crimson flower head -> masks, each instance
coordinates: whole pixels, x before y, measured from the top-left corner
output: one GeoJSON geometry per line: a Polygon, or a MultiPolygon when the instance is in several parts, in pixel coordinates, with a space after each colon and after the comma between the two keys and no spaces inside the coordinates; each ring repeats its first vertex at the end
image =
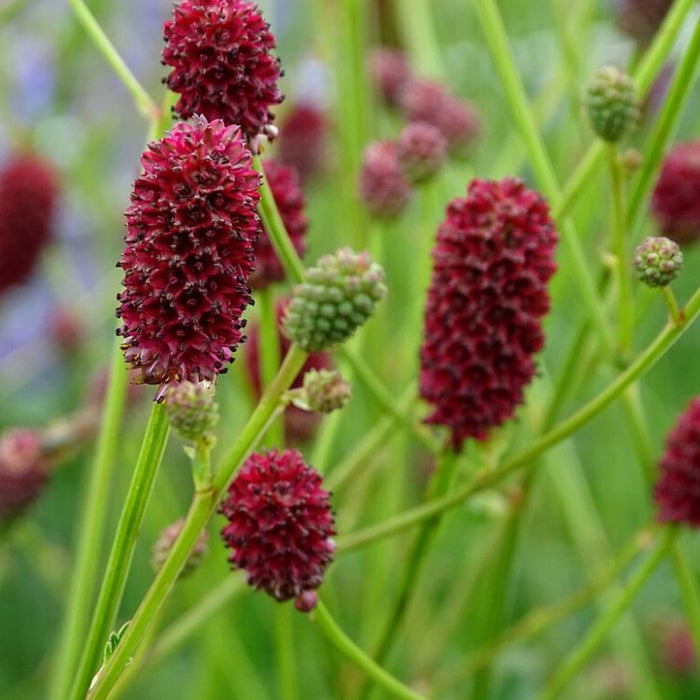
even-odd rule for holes
{"type": "MultiPolygon", "coordinates": [[[[285,438],[288,443],[294,443],[305,442],[312,438],[320,421],[320,417],[317,413],[289,404],[285,410],[284,416],[285,438]]],[[[244,358],[247,371],[256,399],[262,397],[262,382],[260,362],[260,330],[258,324],[253,324],[250,329],[249,335],[245,348],[244,358]]],[[[312,370],[329,370],[333,364],[329,353],[321,351],[310,352],[302,368],[291,385],[289,389],[297,389],[303,386],[305,374],[312,370]]],[[[276,314],[278,325],[280,325],[290,300],[283,299],[276,304],[276,314]]],[[[283,333],[279,333],[280,357],[284,357],[291,345],[291,341],[283,333]]]]}
{"type": "Polygon", "coordinates": [[[397,218],[408,205],[412,197],[412,189],[410,183],[403,173],[398,158],[396,144],[391,141],[377,141],[369,144],[365,150],[359,180],[359,194],[369,213],[374,216],[387,219],[397,218]]]}
{"type": "Polygon", "coordinates": [[[222,538],[233,551],[229,559],[233,566],[247,571],[249,584],[263,590],[280,602],[298,597],[322,585],[325,570],[333,558],[335,547],[332,537],[335,533],[329,493],[321,488],[321,474],[305,464],[302,455],[296,450],[272,451],[263,454],[254,453],[246,461],[230,485],[227,497],[221,502],[220,511],[230,522],[221,531],[222,538]]]}
{"type": "MultiPolygon", "coordinates": [[[[270,157],[263,163],[264,171],[283,224],[298,255],[302,258],[306,249],[305,239],[308,223],[304,213],[305,202],[296,171],[291,167],[280,164],[270,157]]],[[[251,284],[254,289],[263,289],[272,283],[284,280],[285,272],[264,227],[255,245],[255,270],[251,278],[251,284]]]]}
{"type": "Polygon", "coordinates": [[[433,255],[434,264],[425,311],[424,336],[421,353],[420,394],[434,408],[426,421],[451,428],[453,445],[458,451],[466,438],[486,439],[489,430],[508,420],[523,399],[523,390],[535,373],[534,354],[542,348],[544,339],[541,320],[551,306],[546,284],[557,268],[553,259],[557,235],[545,201],[538,193],[529,189],[519,179],[507,178],[500,181],[472,180],[466,197],[453,200],[448,207],[446,219],[439,228],[433,255]]]}
{"type": "Polygon", "coordinates": [[[686,524],[692,527],[700,527],[700,397],[695,397],[681,416],[667,439],[666,450],[659,464],[660,473],[654,489],[654,498],[659,509],[658,518],[660,522],[670,522],[686,524]]]}
{"type": "Polygon", "coordinates": [[[374,50],[370,57],[370,72],[377,90],[386,103],[390,105],[397,105],[403,87],[411,78],[411,72],[407,58],[403,51],[385,47],[381,47],[374,50]]]}
{"type": "Polygon", "coordinates": [[[621,29],[640,44],[644,45],[650,42],[663,21],[674,0],[619,0],[618,7],[618,20],[621,29]]]}
{"type": "Polygon", "coordinates": [[[280,124],[277,142],[277,156],[280,163],[291,166],[297,171],[302,182],[306,181],[315,175],[323,168],[326,148],[325,143],[328,127],[327,119],[324,113],[317,107],[311,104],[299,103],[290,108],[284,119],[280,124]]]}
{"type": "Polygon", "coordinates": [[[9,287],[23,283],[34,269],[43,248],[50,238],[56,205],[58,182],[53,167],[41,157],[27,154],[17,154],[6,163],[0,172],[0,293],[9,287]]]}
{"type": "Polygon", "coordinates": [[[277,86],[281,73],[279,62],[270,52],[275,46],[275,39],[255,4],[244,0],[182,0],[174,9],[173,18],[164,24],[164,37],[167,44],[163,52],[163,63],[173,68],[166,80],[167,86],[181,96],[173,109],[181,119],[187,119],[198,113],[210,120],[221,119],[227,124],[238,124],[247,138],[251,139],[267,129],[274,118],[268,109],[284,99],[277,86]]]}
{"type": "Polygon", "coordinates": [[[119,264],[125,273],[117,316],[123,321],[119,332],[126,361],[141,373],[141,382],[166,386],[171,380],[210,381],[231,362],[237,345],[244,339],[242,313],[251,302],[249,280],[254,264],[254,244],[261,228],[257,213],[259,178],[239,128],[197,117],[193,125],[179,122],[162,140],[150,143],[141,160],[143,173],[137,177],[126,214],[126,245],[119,264]]]}
{"type": "Polygon", "coordinates": [[[652,195],[651,208],[663,234],[677,243],[684,245],[690,244],[700,239],[700,140],[676,144],[666,157],[652,195]]]}

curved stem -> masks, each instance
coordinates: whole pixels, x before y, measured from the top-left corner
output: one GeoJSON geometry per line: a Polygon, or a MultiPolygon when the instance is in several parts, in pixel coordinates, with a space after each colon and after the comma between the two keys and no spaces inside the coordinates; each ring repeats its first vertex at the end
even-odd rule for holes
{"type": "Polygon", "coordinates": [[[93,599],[94,588],[105,526],[105,518],[111,493],[110,488],[121,421],[126,397],[127,377],[120,342],[115,342],[106,396],[93,464],[91,466],[80,519],[81,526],[76,555],[75,567],[65,613],[65,619],[54,667],[54,674],[49,694],[51,700],[59,700],[69,693],[84,642],[90,604],[93,599]]]}
{"type": "Polygon", "coordinates": [[[151,412],[130,486],[120,517],[90,629],[70,696],[75,700],[83,698],[98,664],[103,646],[114,623],[121,601],[142,520],[162,458],[169,432],[169,427],[163,404],[153,403],[151,412]]]}
{"type": "Polygon", "coordinates": [[[280,398],[291,384],[309,355],[294,344],[286,356],[275,379],[265,391],[253,413],[232,448],[224,458],[214,476],[212,489],[196,492],[181,531],[167,558],[143,599],[119,645],[90,693],[90,698],[96,700],[106,698],[146,632],[152,620],[161,608],[196,542],[202,529],[215,510],[233,475],[264,434],[279,404],[280,398]]]}
{"type": "Polygon", "coordinates": [[[533,462],[543,452],[570,435],[604,409],[640,376],[650,369],[677,339],[700,312],[700,289],[698,289],[686,306],[682,324],[669,324],[632,364],[595,397],[570,417],[536,440],[527,448],[494,470],[481,474],[471,481],[454,489],[451,493],[405,512],[388,520],[338,539],[338,551],[347,551],[400,532],[424,520],[434,517],[437,513],[455,506],[472,494],[495,486],[509,475],[533,462]]]}
{"type": "Polygon", "coordinates": [[[671,556],[674,572],[681,596],[692,638],[696,659],[700,653],[700,590],[694,568],[684,550],[681,542],[677,540],[673,545],[671,556]]]}
{"type": "Polygon", "coordinates": [[[406,700],[425,700],[424,696],[420,695],[403,684],[391,675],[383,668],[377,664],[344,633],[320,600],[311,617],[316,621],[329,641],[347,658],[354,663],[370,678],[394,696],[406,700]]]}
{"type": "Polygon", "coordinates": [[[674,293],[668,285],[660,288],[663,297],[669,313],[669,318],[672,323],[677,324],[682,322],[682,314],[678,306],[674,293]]]}
{"type": "MultiPolygon", "coordinates": [[[[259,341],[260,371],[263,388],[268,386],[273,380],[279,368],[280,360],[280,345],[275,306],[275,300],[270,286],[258,291],[257,298],[260,311],[259,318],[259,341]]],[[[284,442],[282,420],[276,420],[272,424],[266,436],[272,446],[282,447],[284,442]]]]}
{"type": "Polygon", "coordinates": [[[132,96],[136,107],[140,114],[149,119],[156,121],[160,116],[160,109],[130,70],[95,18],[82,0],[68,0],[74,11],[76,16],[96,47],[107,61],[132,96]]]}
{"type": "Polygon", "coordinates": [[[677,530],[670,526],[658,539],[656,546],[631,577],[627,584],[607,609],[599,618],[583,639],[575,648],[549,682],[542,695],[540,700],[552,700],[558,696],[588,660],[602,642],[610,629],[632,602],[640,590],[663,559],[667,554],[673,543],[677,530]]]}

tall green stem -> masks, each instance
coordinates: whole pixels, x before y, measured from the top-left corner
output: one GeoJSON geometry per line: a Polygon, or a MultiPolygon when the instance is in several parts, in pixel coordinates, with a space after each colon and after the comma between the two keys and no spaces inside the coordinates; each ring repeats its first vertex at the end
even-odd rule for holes
{"type": "Polygon", "coordinates": [[[425,698],[412,690],[390,675],[387,671],[377,664],[342,631],[320,600],[312,616],[328,639],[344,656],[354,663],[370,678],[394,696],[403,700],[425,700],[425,698]]]}
{"type": "Polygon", "coordinates": [[[154,403],[144,436],[129,490],[120,517],[90,629],[70,697],[76,700],[83,698],[98,664],[99,658],[118,611],[133,555],[139,530],[163,455],[169,432],[169,427],[163,404],[154,403]]]}
{"type": "MultiPolygon", "coordinates": [[[[280,360],[280,342],[277,324],[274,295],[270,286],[257,292],[257,300],[260,311],[259,318],[259,338],[260,372],[263,387],[267,387],[273,380],[279,368],[280,360]]],[[[267,438],[272,446],[282,447],[284,442],[282,420],[276,420],[272,424],[268,432],[267,438]]]]}
{"type": "Polygon", "coordinates": [[[292,617],[295,613],[294,607],[290,604],[277,605],[274,612],[275,644],[278,673],[279,697],[283,700],[295,700],[299,697],[297,689],[297,679],[294,640],[292,622],[292,617]]]}
{"type": "Polygon", "coordinates": [[[276,377],[263,394],[256,408],[231,449],[223,459],[214,476],[212,489],[196,492],[181,531],[161,569],[144,597],[116,651],[104,668],[89,696],[95,700],[106,698],[146,632],[151,622],[164,603],[200,534],[222,497],[233,475],[264,434],[279,404],[280,398],[291,384],[309,355],[293,344],[284,360],[276,377]]]}
{"type": "Polygon", "coordinates": [[[111,484],[120,425],[126,396],[127,378],[120,342],[115,342],[105,403],[93,462],[91,466],[80,519],[81,527],[77,549],[74,574],[66,607],[64,623],[57,653],[49,696],[53,700],[58,700],[67,696],[70,690],[83,646],[99,563],[106,516],[111,493],[111,484]]]}
{"type": "Polygon", "coordinates": [[[540,700],[551,700],[558,697],[603,641],[606,635],[612,626],[629,606],[643,586],[671,548],[677,531],[673,528],[668,528],[659,538],[655,547],[644,562],[634,573],[627,584],[616,598],[599,618],[583,639],[574,649],[547,685],[540,700]]]}

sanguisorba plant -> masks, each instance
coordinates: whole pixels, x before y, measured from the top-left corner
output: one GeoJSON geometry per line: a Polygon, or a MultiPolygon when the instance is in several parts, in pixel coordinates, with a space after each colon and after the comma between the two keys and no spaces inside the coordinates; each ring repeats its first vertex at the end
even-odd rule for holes
{"type": "MultiPolygon", "coordinates": [[[[629,72],[573,41],[576,27],[598,27],[587,2],[572,7],[570,18],[552,4],[558,55],[549,86],[531,101],[505,23],[495,0],[464,2],[464,38],[440,21],[449,3],[313,3],[313,23],[299,23],[300,43],[316,42],[333,82],[335,109],[307,98],[285,113],[275,35],[262,10],[249,0],[180,0],[163,20],[165,89],[161,107],[137,80],[82,0],[70,0],[76,17],[131,93],[150,130],[126,209],[115,347],[101,420],[78,413],[63,432],[16,427],[0,434],[0,521],[10,532],[49,487],[64,450],[97,433],[62,631],[51,651],[49,698],[149,697],[167,685],[171,697],[296,697],[507,698],[512,677],[533,697],[587,697],[612,692],[612,667],[629,697],[669,697],[670,680],[653,652],[654,634],[636,598],[667,559],[680,593],[683,626],[700,652],[700,586],[685,529],[700,524],[700,402],[694,397],[670,432],[662,458],[659,411],[645,404],[647,374],[700,314],[693,244],[700,237],[698,140],[674,140],[677,131],[699,126],[687,109],[700,53],[700,23],[691,1],[619,4],[618,21],[638,41],[629,72]],[[107,535],[109,495],[137,426],[123,419],[127,380],[151,388],[150,414],[113,534],[107,535]],[[218,680],[149,686],[149,669],[193,635],[202,634],[201,657],[179,660],[218,680]],[[679,37],[683,35],[665,100],[657,114],[645,99],[679,37]],[[487,76],[455,74],[448,42],[477,52],[487,76]],[[182,462],[190,469],[187,510],[165,520],[161,499],[180,503],[182,462]],[[153,572],[144,584],[138,552],[152,549],[153,572]],[[391,44],[370,49],[374,16],[391,44]],[[219,680],[224,648],[232,677],[219,680]],[[183,452],[167,449],[171,426],[183,452]],[[679,304],[670,283],[688,298],[679,304]]],[[[1,290],[26,278],[47,238],[56,190],[53,173],[38,156],[20,157],[0,184],[1,290]]],[[[687,385],[663,396],[668,424],[697,390],[691,367],[670,368],[687,385]]],[[[660,590],[668,608],[675,604],[669,575],[660,590]]]]}

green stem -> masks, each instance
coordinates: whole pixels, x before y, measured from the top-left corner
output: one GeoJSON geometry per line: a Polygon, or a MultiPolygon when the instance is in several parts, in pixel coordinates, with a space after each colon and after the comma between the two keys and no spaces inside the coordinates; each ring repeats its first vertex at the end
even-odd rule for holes
{"type": "Polygon", "coordinates": [[[406,700],[425,700],[424,696],[418,694],[403,684],[391,675],[383,668],[377,664],[344,633],[332,617],[320,600],[311,617],[317,623],[330,642],[347,658],[354,663],[370,678],[394,696],[406,700]]]}
{"type": "Polygon", "coordinates": [[[696,657],[700,654],[700,591],[697,578],[688,556],[686,554],[680,541],[675,541],[671,552],[671,556],[674,572],[680,593],[693,641],[696,657]]]}
{"type": "Polygon", "coordinates": [[[254,155],[253,164],[256,170],[263,176],[260,189],[261,196],[259,210],[266,232],[281,263],[289,280],[295,284],[303,283],[305,274],[303,265],[287,233],[277,207],[267,179],[264,175],[264,170],[259,155],[254,155]]]}
{"type": "Polygon", "coordinates": [[[161,608],[205,525],[220,501],[233,475],[264,434],[279,404],[280,398],[291,384],[309,355],[293,344],[283,362],[275,379],[265,391],[256,408],[231,449],[223,459],[214,476],[212,488],[207,491],[196,492],[183,527],[166,560],[140,604],[126,632],[90,695],[94,700],[106,698],[121,673],[146,632],[152,620],[161,608]]]}
{"type": "Polygon", "coordinates": [[[635,232],[646,213],[645,201],[665,151],[674,134],[684,108],[692,93],[692,89],[700,69],[700,18],[698,18],[689,44],[676,70],[659,116],[655,123],[648,140],[644,158],[636,183],[630,198],[630,206],[627,214],[629,231],[635,232]]]}
{"type": "MultiPolygon", "coordinates": [[[[494,0],[475,0],[474,7],[481,21],[489,50],[499,73],[514,122],[518,125],[525,143],[533,169],[541,187],[550,198],[556,201],[561,196],[556,176],[538,129],[516,66],[499,10],[494,0]]],[[[578,285],[587,313],[595,327],[606,350],[612,349],[612,340],[596,290],[594,281],[578,234],[570,220],[560,220],[559,229],[563,240],[569,249],[573,268],[572,273],[578,285]]]]}
{"type": "Polygon", "coordinates": [[[130,70],[95,18],[82,0],[68,0],[74,11],[78,20],[97,48],[106,60],[132,96],[136,107],[141,115],[156,122],[160,116],[160,109],[130,70]]]}
{"type": "Polygon", "coordinates": [[[105,521],[111,494],[110,489],[121,420],[124,407],[127,387],[127,377],[120,342],[115,342],[105,402],[95,452],[84,497],[81,516],[79,520],[82,524],[76,553],[75,568],[65,612],[65,617],[54,667],[54,674],[49,693],[51,700],[58,700],[68,695],[84,643],[90,604],[93,599],[94,588],[105,526],[105,521]]]}
{"type": "Polygon", "coordinates": [[[412,418],[400,409],[391,393],[385,387],[367,363],[358,355],[346,345],[338,348],[337,353],[350,364],[357,376],[369,392],[387,412],[391,415],[427,450],[434,455],[440,453],[440,448],[423,427],[416,424],[412,418]]]}
{"type": "Polygon", "coordinates": [[[437,80],[443,80],[445,73],[432,15],[431,3],[426,0],[415,0],[409,3],[404,0],[394,0],[393,6],[398,18],[400,29],[404,43],[408,49],[412,64],[417,73],[423,76],[437,80]]]}
{"type": "Polygon", "coordinates": [[[633,601],[636,596],[671,548],[677,531],[675,528],[669,527],[658,539],[656,546],[634,573],[620,593],[607,608],[580,643],[574,649],[551,679],[541,696],[542,700],[552,700],[558,696],[581,669],[600,645],[611,628],[633,601]]]}
{"type": "MultiPolygon", "coordinates": [[[[662,26],[656,34],[653,42],[635,71],[633,76],[642,97],[646,96],[667,59],[674,45],[687,14],[694,8],[697,0],[675,0],[662,26]]],[[[577,200],[586,185],[590,183],[595,170],[604,156],[606,146],[597,139],[580,160],[578,166],[565,185],[561,196],[552,202],[552,216],[558,220],[565,216],[573,203],[577,200]]]]}
{"type": "MultiPolygon", "coordinates": [[[[278,330],[274,295],[270,286],[257,292],[257,300],[259,308],[259,345],[261,376],[263,388],[268,386],[273,380],[279,368],[280,362],[280,342],[278,330]]],[[[284,443],[283,420],[276,420],[272,424],[266,437],[271,446],[282,447],[284,443]]]]}
{"type": "Polygon", "coordinates": [[[167,442],[169,427],[163,404],[153,403],[151,414],[147,425],[131,483],[121,514],[89,632],[70,697],[75,700],[83,698],[97,667],[103,646],[114,623],[118,612],[131,563],[139,530],[167,442]]]}
{"type": "Polygon", "coordinates": [[[338,539],[338,551],[347,551],[398,533],[457,505],[472,494],[495,486],[509,475],[533,462],[539,455],[577,430],[605,408],[639,377],[649,370],[678,338],[700,312],[700,289],[698,289],[686,306],[682,324],[668,324],[640,356],[612,382],[578,411],[536,440],[527,448],[494,470],[481,474],[471,481],[454,489],[451,493],[398,515],[386,521],[338,539]]]}
{"type": "Polygon", "coordinates": [[[282,700],[295,700],[299,697],[297,689],[297,677],[295,655],[295,647],[292,623],[292,616],[296,613],[292,604],[281,604],[276,606],[274,613],[275,619],[275,639],[276,657],[278,672],[279,696],[282,700]]]}
{"type": "Polygon", "coordinates": [[[629,259],[626,230],[626,210],[624,184],[624,178],[617,144],[607,144],[608,160],[612,189],[612,248],[617,260],[618,300],[618,347],[623,362],[627,359],[632,347],[633,323],[632,291],[631,282],[631,260],[629,259]]]}
{"type": "Polygon", "coordinates": [[[665,286],[660,288],[664,301],[668,309],[670,321],[675,324],[678,324],[682,322],[682,313],[679,308],[677,301],[673,292],[669,286],[665,286]]]}

